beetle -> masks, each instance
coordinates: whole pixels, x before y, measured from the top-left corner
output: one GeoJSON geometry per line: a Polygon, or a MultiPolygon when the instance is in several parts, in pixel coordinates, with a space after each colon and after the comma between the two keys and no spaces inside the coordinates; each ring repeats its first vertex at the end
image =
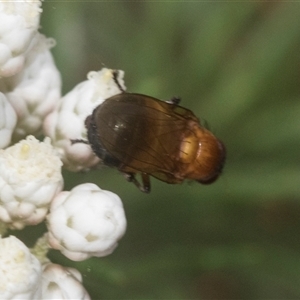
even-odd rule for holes
{"type": "Polygon", "coordinates": [[[199,120],[192,111],[179,105],[180,98],[175,97],[168,101],[162,101],[147,95],[125,92],[118,80],[118,70],[113,70],[112,75],[114,81],[120,90],[120,94],[115,95],[107,99],[93,110],[92,114],[85,119],[88,141],[78,139],[70,141],[74,143],[86,143],[90,145],[94,153],[101,159],[103,164],[116,168],[123,173],[128,181],[132,182],[143,192],[150,193],[150,175],[164,182],[172,184],[182,183],[186,178],[204,184],[213,183],[221,173],[225,162],[226,152],[224,144],[211,133],[199,120]],[[136,178],[137,173],[141,174],[142,184],[136,178]]]}

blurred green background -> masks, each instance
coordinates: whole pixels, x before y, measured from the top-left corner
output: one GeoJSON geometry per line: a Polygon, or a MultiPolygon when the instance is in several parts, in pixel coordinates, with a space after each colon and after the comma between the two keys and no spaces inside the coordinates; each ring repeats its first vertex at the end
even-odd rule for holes
{"type": "Polygon", "coordinates": [[[115,170],[107,168],[86,174],[65,173],[67,190],[80,183],[92,182],[119,195],[123,201],[128,221],[127,232],[114,253],[106,258],[96,258],[80,263],[75,263],[65,259],[56,250],[50,253],[51,260],[61,264],[76,267],[82,273],[85,286],[93,299],[300,299],[300,157],[299,153],[300,105],[300,3],[274,2],[142,2],[103,2],[47,1],[43,3],[41,31],[58,41],[53,53],[62,76],[64,94],[86,78],[87,72],[105,67],[125,70],[126,90],[150,95],[162,99],[168,99],[175,95],[182,96],[182,105],[193,110],[198,117],[207,121],[211,129],[226,145],[228,156],[223,174],[217,182],[209,186],[192,183],[169,185],[153,179],[151,195],[141,193],[115,170]]]}

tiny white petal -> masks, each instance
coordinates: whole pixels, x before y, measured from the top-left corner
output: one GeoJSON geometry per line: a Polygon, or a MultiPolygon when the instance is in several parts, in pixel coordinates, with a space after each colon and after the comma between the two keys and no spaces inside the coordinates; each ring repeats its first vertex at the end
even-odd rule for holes
{"type": "Polygon", "coordinates": [[[126,219],[122,203],[119,197],[115,194],[108,191],[102,190],[94,184],[81,184],[73,189],[69,192],[64,191],[57,195],[51,204],[50,213],[47,218],[49,231],[48,236],[49,244],[55,249],[59,249],[67,258],[77,261],[86,259],[92,256],[100,257],[108,255],[116,248],[118,240],[124,235],[126,228],[126,219]]]}
{"type": "Polygon", "coordinates": [[[49,138],[45,139],[45,142],[40,142],[31,135],[24,140],[4,150],[0,150],[0,220],[7,223],[12,228],[20,229],[27,225],[34,225],[40,222],[45,218],[50,202],[58,192],[62,190],[63,180],[61,170],[62,163],[56,152],[50,144],[49,138]]]}
{"type": "MultiPolygon", "coordinates": [[[[50,137],[54,146],[58,149],[65,167],[73,171],[78,171],[91,168],[99,163],[99,158],[94,155],[89,145],[77,143],[72,145],[71,139],[80,139],[87,140],[87,132],[85,126],[85,118],[92,113],[93,109],[103,102],[107,98],[120,93],[120,91],[113,79],[112,74],[112,70],[105,68],[98,72],[93,71],[88,74],[88,80],[78,84],[75,88],[62,98],[54,111],[48,115],[44,123],[44,131],[46,135],[50,137]]],[[[123,88],[125,89],[123,80],[124,72],[119,70],[119,80],[123,88]]]]}
{"type": "Polygon", "coordinates": [[[43,299],[80,299],[89,300],[90,297],[85,289],[82,284],[82,277],[80,273],[76,269],[63,267],[57,264],[48,263],[43,267],[42,286],[42,295],[43,299]]]}
{"type": "Polygon", "coordinates": [[[17,117],[15,112],[11,105],[3,93],[0,92],[0,149],[7,147],[10,144],[12,136],[13,131],[15,128],[17,120],[17,117]]]}
{"type": "Polygon", "coordinates": [[[5,238],[0,238],[0,299],[41,299],[41,282],[42,268],[37,258],[31,254],[28,248],[19,240],[13,236],[5,238]]]}

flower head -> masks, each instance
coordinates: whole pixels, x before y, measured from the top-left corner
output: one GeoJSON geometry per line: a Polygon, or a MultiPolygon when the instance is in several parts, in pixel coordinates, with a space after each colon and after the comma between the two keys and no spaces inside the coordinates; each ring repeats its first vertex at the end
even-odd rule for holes
{"type": "Polygon", "coordinates": [[[90,298],[87,292],[81,283],[82,281],[82,277],[80,273],[76,269],[63,267],[57,264],[50,263],[45,265],[43,269],[42,282],[42,293],[43,299],[78,299],[89,300],[90,298]]]}
{"type": "Polygon", "coordinates": [[[42,130],[42,125],[45,118],[54,108],[61,95],[61,80],[60,75],[54,63],[50,49],[55,43],[54,39],[48,38],[41,34],[36,34],[32,42],[28,53],[25,60],[24,68],[16,75],[6,78],[0,80],[0,90],[5,93],[7,97],[17,114],[18,118],[17,125],[14,131],[13,141],[18,141],[27,135],[32,134],[40,134],[42,130]]]}
{"type": "Polygon", "coordinates": [[[99,257],[108,255],[116,248],[118,240],[122,237],[125,232],[126,226],[126,220],[121,199],[115,194],[108,191],[102,190],[94,184],[82,184],[72,189],[70,192],[62,192],[56,196],[51,205],[50,212],[47,218],[49,234],[48,237],[49,244],[55,249],[59,250],[70,259],[77,261],[83,260],[93,256],[99,257]]]}
{"type": "Polygon", "coordinates": [[[41,299],[41,280],[42,270],[41,265],[36,257],[30,253],[29,249],[19,240],[13,236],[5,238],[0,238],[0,299],[41,299]]]}
{"type": "Polygon", "coordinates": [[[41,11],[41,1],[37,0],[31,0],[29,1],[1,1],[0,4],[0,77],[9,77],[19,72],[23,67],[25,58],[24,55],[28,48],[33,37],[37,32],[39,24],[39,20],[41,11]]]}
{"type": "Polygon", "coordinates": [[[62,189],[63,181],[61,170],[62,163],[50,143],[49,137],[45,142],[40,142],[31,135],[24,140],[4,150],[0,150],[0,220],[10,225],[10,227],[20,229],[27,225],[31,225],[39,223],[45,218],[50,202],[58,192],[62,189]]]}

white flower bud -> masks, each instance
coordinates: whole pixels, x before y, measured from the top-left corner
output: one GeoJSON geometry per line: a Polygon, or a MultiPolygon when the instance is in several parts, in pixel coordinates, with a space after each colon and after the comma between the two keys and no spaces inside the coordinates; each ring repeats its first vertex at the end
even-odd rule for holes
{"type": "Polygon", "coordinates": [[[13,299],[17,300],[22,299],[42,299],[41,290],[41,284],[42,268],[40,263],[36,257],[30,253],[29,249],[18,239],[13,236],[5,238],[0,238],[0,299],[13,299]]]}
{"type": "Polygon", "coordinates": [[[15,1],[0,1],[0,78],[11,76],[17,73],[22,69],[24,62],[24,54],[28,48],[31,41],[38,29],[41,10],[41,1],[36,0],[24,1],[15,1]]]}
{"type": "Polygon", "coordinates": [[[76,269],[63,267],[57,264],[50,263],[45,265],[43,269],[42,282],[42,295],[43,299],[80,299],[89,300],[90,297],[85,289],[82,284],[82,278],[80,273],[76,269]]]}
{"type": "Polygon", "coordinates": [[[50,49],[55,43],[54,39],[48,38],[41,34],[37,34],[33,40],[27,55],[23,70],[14,76],[0,80],[0,90],[5,93],[17,114],[18,118],[17,125],[13,137],[14,141],[18,141],[26,136],[30,134],[37,135],[41,133],[44,119],[54,108],[61,96],[61,81],[60,74],[55,65],[50,49]]]}
{"type": "Polygon", "coordinates": [[[17,121],[17,117],[15,112],[11,105],[4,94],[0,92],[0,149],[7,147],[10,144],[12,136],[12,133],[16,125],[17,121]]]}
{"type": "Polygon", "coordinates": [[[0,150],[0,220],[6,223],[12,228],[21,229],[26,225],[34,225],[40,223],[44,219],[49,207],[50,202],[57,193],[61,191],[63,183],[63,179],[61,173],[61,168],[62,164],[56,152],[50,144],[49,138],[45,138],[45,142],[40,142],[31,135],[24,140],[4,150],[0,150]]]}
{"type": "Polygon", "coordinates": [[[69,192],[62,192],[58,194],[51,204],[50,213],[47,218],[48,222],[48,239],[50,246],[61,251],[67,257],[72,260],[79,261],[86,259],[93,256],[100,257],[110,254],[117,247],[117,241],[124,235],[126,228],[126,219],[122,203],[119,197],[115,194],[108,191],[102,190],[94,184],[89,183],[82,184],[74,188],[69,192]]]}
{"type": "MultiPolygon", "coordinates": [[[[103,102],[107,98],[120,93],[120,91],[113,79],[112,74],[112,70],[105,68],[98,72],[90,72],[87,80],[78,85],[70,92],[62,98],[55,111],[50,114],[46,119],[44,125],[44,133],[51,138],[53,145],[58,149],[65,167],[73,171],[80,171],[94,166],[99,162],[99,158],[96,157],[89,146],[81,143],[71,144],[71,139],[87,139],[87,134],[85,126],[85,118],[92,113],[93,109],[103,102]]],[[[119,79],[124,87],[123,79],[124,71],[119,71],[119,79]]]]}

